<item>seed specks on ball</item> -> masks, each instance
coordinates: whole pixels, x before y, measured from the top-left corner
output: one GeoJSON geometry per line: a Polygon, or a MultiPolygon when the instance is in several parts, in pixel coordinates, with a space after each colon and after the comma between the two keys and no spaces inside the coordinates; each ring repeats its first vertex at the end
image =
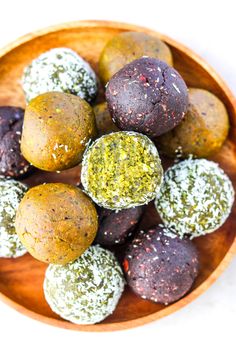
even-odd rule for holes
{"type": "Polygon", "coordinates": [[[165,225],[172,230],[182,236],[188,235],[191,238],[215,231],[225,222],[230,213],[234,199],[234,190],[231,182],[228,177],[220,167],[214,162],[203,159],[187,159],[173,166],[167,170],[164,176],[164,181],[155,201],[156,207],[165,225]]]}
{"type": "Polygon", "coordinates": [[[108,209],[117,210],[126,209],[137,206],[146,204],[155,198],[155,196],[159,189],[162,182],[162,174],[163,172],[157,149],[150,139],[144,135],[133,132],[126,132],[117,132],[105,135],[95,141],[86,151],[83,158],[81,176],[81,180],[85,190],[89,195],[98,205],[108,209]]]}
{"type": "Polygon", "coordinates": [[[46,299],[52,310],[63,318],[77,324],[93,324],[101,321],[111,314],[115,309],[124,289],[125,281],[120,267],[115,257],[111,252],[96,245],[86,250],[84,254],[75,261],[62,266],[58,265],[49,265],[46,272],[44,283],[44,291],[46,299]]]}
{"type": "Polygon", "coordinates": [[[27,190],[27,188],[24,184],[17,181],[11,179],[7,179],[0,177],[0,257],[9,258],[14,258],[19,257],[23,255],[27,252],[26,248],[24,247],[16,233],[15,226],[15,221],[16,211],[22,198],[27,190]]]}
{"type": "Polygon", "coordinates": [[[54,48],[42,54],[29,65],[25,68],[22,80],[22,85],[28,102],[35,97],[43,93],[54,91],[74,94],[89,102],[91,102],[95,97],[97,93],[97,81],[96,76],[90,65],[75,52],[68,48],[54,48]]]}
{"type": "Polygon", "coordinates": [[[162,303],[166,305],[177,300],[183,296],[189,291],[198,273],[198,255],[195,247],[191,241],[187,239],[182,240],[174,233],[166,229],[157,226],[141,234],[139,232],[128,248],[126,254],[123,265],[128,284],[135,293],[143,298],[156,302],[162,303]]]}

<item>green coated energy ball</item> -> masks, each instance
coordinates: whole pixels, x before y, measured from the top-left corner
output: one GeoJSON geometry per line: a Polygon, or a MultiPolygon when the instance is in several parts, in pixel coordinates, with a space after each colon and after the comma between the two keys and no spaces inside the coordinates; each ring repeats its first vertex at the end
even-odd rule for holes
{"type": "Polygon", "coordinates": [[[22,79],[22,84],[25,95],[28,102],[35,97],[43,93],[52,91],[57,92],[71,93],[82,98],[89,102],[91,102],[95,97],[97,93],[97,81],[95,73],[88,63],[75,52],[68,48],[54,48],[42,54],[26,67],[22,79]]]}
{"type": "Polygon", "coordinates": [[[231,211],[234,200],[234,190],[231,181],[221,168],[214,162],[203,159],[197,159],[195,160],[189,159],[181,162],[168,169],[164,176],[164,181],[159,193],[156,198],[155,202],[157,210],[165,225],[167,227],[182,236],[190,236],[191,238],[213,232],[217,229],[225,222],[231,211]]]}
{"type": "Polygon", "coordinates": [[[150,139],[146,136],[139,133],[121,131],[105,135],[95,141],[85,152],[82,164],[81,180],[85,190],[90,197],[100,206],[110,209],[116,210],[125,209],[146,204],[155,198],[162,182],[163,172],[157,149],[150,139]]]}
{"type": "Polygon", "coordinates": [[[21,200],[26,192],[28,188],[22,183],[11,179],[0,178],[0,257],[11,258],[15,258],[24,255],[27,251],[21,242],[16,232],[15,227],[15,222],[16,212],[21,200]]]}
{"type": "Polygon", "coordinates": [[[46,272],[44,283],[44,291],[46,299],[52,310],[63,318],[77,324],[93,324],[101,321],[111,314],[115,309],[124,289],[125,283],[121,268],[113,254],[109,251],[104,249],[99,246],[91,246],[83,255],[73,262],[63,266],[57,265],[49,265],[46,272]]]}

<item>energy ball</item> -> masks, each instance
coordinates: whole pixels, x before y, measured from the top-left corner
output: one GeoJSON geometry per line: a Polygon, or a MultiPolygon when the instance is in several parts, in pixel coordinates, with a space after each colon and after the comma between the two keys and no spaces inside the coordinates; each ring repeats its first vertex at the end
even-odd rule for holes
{"type": "Polygon", "coordinates": [[[197,157],[206,157],[215,153],[219,150],[227,137],[229,129],[229,118],[224,104],[214,95],[206,90],[194,88],[189,88],[189,104],[187,112],[181,123],[176,128],[161,136],[156,141],[158,146],[162,152],[168,156],[172,157],[176,155],[176,151],[180,150],[183,157],[186,157],[190,155],[197,157]]]}
{"type": "Polygon", "coordinates": [[[97,91],[97,81],[96,76],[90,65],[75,52],[68,48],[54,48],[42,54],[29,65],[25,68],[22,79],[22,84],[25,94],[27,102],[39,95],[43,93],[55,91],[58,92],[70,93],[80,97],[90,102],[96,97],[97,91]]]}
{"type": "Polygon", "coordinates": [[[187,159],[173,166],[167,170],[164,176],[164,181],[159,193],[156,198],[155,202],[158,213],[166,226],[176,232],[181,236],[187,235],[191,238],[213,232],[217,229],[225,222],[229,215],[234,201],[234,190],[231,181],[221,168],[214,162],[203,159],[187,159]]]}
{"type": "Polygon", "coordinates": [[[147,57],[143,57],[128,64],[115,74],[108,83],[106,90],[106,98],[111,116],[115,124],[122,130],[135,131],[146,134],[152,138],[160,135],[172,129],[180,123],[186,113],[188,105],[188,94],[186,85],[184,81],[177,71],[164,62],[157,59],[147,57]]]}
{"type": "Polygon", "coordinates": [[[59,183],[48,183],[50,184],[39,185],[30,189],[23,198],[18,209],[16,219],[16,230],[21,240],[31,255],[37,259],[47,263],[64,264],[74,260],[78,257],[88,248],[95,238],[98,226],[97,213],[93,204],[87,196],[79,189],[70,185],[59,183]]]}
{"type": "Polygon", "coordinates": [[[145,55],[151,57],[164,61],[169,65],[173,65],[172,55],[170,50],[168,46],[158,38],[152,36],[148,34],[140,32],[123,32],[114,37],[107,43],[102,52],[99,61],[99,75],[104,84],[109,81],[114,74],[127,64],[145,55]]]}
{"type": "Polygon", "coordinates": [[[16,232],[15,227],[15,223],[16,211],[22,198],[27,190],[26,185],[12,179],[6,179],[0,176],[0,257],[9,258],[15,258],[24,255],[27,251],[21,242],[16,232]]]}
{"type": "Polygon", "coordinates": [[[118,244],[122,244],[126,242],[127,237],[131,236],[132,232],[137,225],[143,213],[143,207],[139,206],[134,208],[126,209],[118,211],[118,212],[103,208],[99,208],[98,212],[99,218],[99,226],[96,238],[95,237],[95,242],[105,246],[110,246],[118,244]]]}
{"type": "Polygon", "coordinates": [[[170,231],[157,226],[157,227],[150,229],[146,232],[140,232],[128,248],[126,254],[123,264],[128,284],[135,293],[145,299],[164,304],[168,304],[178,300],[186,294],[192,286],[198,274],[199,263],[197,250],[192,242],[187,239],[181,239],[170,231]]]}
{"type": "Polygon", "coordinates": [[[113,254],[109,251],[101,248],[97,245],[91,247],[80,257],[73,262],[63,266],[59,265],[49,265],[46,272],[44,283],[44,289],[45,297],[52,310],[63,318],[77,324],[93,324],[102,321],[114,311],[123,292],[125,283],[121,268],[113,254]]]}
{"type": "Polygon", "coordinates": [[[20,148],[20,141],[22,132],[22,128],[24,115],[24,110],[18,107],[8,106],[1,106],[0,109],[0,175],[7,177],[12,177],[17,178],[22,177],[30,170],[30,166],[29,162],[25,160],[21,153],[20,148]]]}
{"type": "Polygon", "coordinates": [[[163,172],[157,149],[150,139],[144,135],[132,132],[115,132],[101,137],[94,142],[85,152],[82,163],[81,177],[81,181],[86,192],[99,206],[109,209],[116,210],[126,209],[146,204],[155,198],[157,192],[159,191],[163,176],[163,172]]]}
{"type": "Polygon", "coordinates": [[[81,162],[84,151],[89,140],[96,136],[97,133],[94,114],[92,109],[88,103],[80,98],[70,94],[55,92],[50,92],[41,95],[31,100],[25,111],[24,123],[21,142],[21,150],[25,158],[33,164],[37,168],[48,171],[61,171],[73,167],[81,162]]]}
{"type": "Polygon", "coordinates": [[[100,136],[113,132],[119,131],[119,129],[114,123],[108,110],[106,101],[102,103],[98,104],[93,107],[96,121],[96,125],[98,130],[98,135],[100,136]]]}

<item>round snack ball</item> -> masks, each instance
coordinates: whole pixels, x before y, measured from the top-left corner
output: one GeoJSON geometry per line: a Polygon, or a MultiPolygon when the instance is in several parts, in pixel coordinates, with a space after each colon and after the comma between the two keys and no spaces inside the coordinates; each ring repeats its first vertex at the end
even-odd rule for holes
{"type": "Polygon", "coordinates": [[[146,232],[140,232],[128,248],[126,254],[123,264],[128,284],[135,293],[145,299],[151,300],[159,303],[168,304],[178,300],[186,294],[190,289],[198,274],[199,263],[197,250],[192,242],[187,239],[181,239],[170,231],[159,226],[150,229],[146,232]]]}
{"type": "Polygon", "coordinates": [[[44,283],[44,289],[45,297],[52,310],[63,318],[77,324],[93,324],[102,321],[114,311],[121,296],[124,289],[125,282],[121,268],[113,254],[109,251],[102,248],[97,245],[91,247],[80,257],[73,262],[63,266],[59,265],[49,265],[46,272],[44,283]]]}
{"type": "Polygon", "coordinates": [[[96,238],[95,237],[95,242],[106,246],[110,246],[118,244],[122,244],[126,242],[127,237],[131,235],[133,230],[137,225],[143,213],[143,207],[139,206],[138,207],[122,210],[118,211],[118,212],[103,208],[99,208],[98,212],[99,218],[99,226],[96,238]]]}
{"type": "Polygon", "coordinates": [[[87,102],[76,96],[64,93],[56,92],[49,92],[36,97],[28,105],[25,112],[24,123],[21,142],[21,150],[25,158],[38,168],[47,171],[59,171],[73,167],[81,162],[84,151],[88,142],[91,138],[95,137],[97,132],[93,110],[87,102]]]}
{"type": "Polygon", "coordinates": [[[139,32],[123,32],[114,37],[107,43],[102,52],[99,61],[99,75],[104,84],[109,81],[114,74],[127,64],[141,57],[146,56],[152,57],[164,61],[168,64],[172,66],[173,64],[172,55],[170,50],[168,46],[162,41],[160,39],[145,33],[139,32]]]}
{"type": "Polygon", "coordinates": [[[195,159],[197,160],[187,159],[173,166],[167,170],[164,176],[164,181],[155,202],[158,213],[166,226],[176,232],[181,236],[188,234],[191,238],[213,232],[217,229],[225,222],[231,211],[234,200],[234,190],[231,181],[221,168],[214,162],[203,159],[195,159]]]}
{"type": "Polygon", "coordinates": [[[90,102],[96,97],[97,91],[97,83],[96,76],[90,65],[75,52],[68,48],[54,48],[42,54],[29,65],[25,68],[22,79],[22,84],[25,94],[27,102],[39,95],[43,93],[52,91],[70,93],[80,97],[90,102]]]}
{"type": "Polygon", "coordinates": [[[1,106],[0,109],[0,175],[8,177],[16,177],[14,178],[22,177],[30,170],[30,166],[29,162],[25,160],[21,153],[20,148],[20,141],[21,137],[24,114],[24,110],[18,107],[8,106],[1,106]]]}
{"type": "Polygon", "coordinates": [[[20,202],[28,188],[24,184],[19,182],[12,179],[6,179],[0,176],[0,257],[11,258],[15,258],[24,255],[27,251],[21,242],[18,236],[15,229],[15,223],[16,211],[18,207],[20,202]]]}
{"type": "Polygon", "coordinates": [[[108,209],[116,210],[125,209],[146,204],[155,198],[156,193],[159,191],[163,176],[163,172],[157,149],[150,139],[144,135],[132,132],[115,132],[101,137],[94,142],[85,152],[82,163],[81,177],[81,181],[86,192],[98,205],[108,209]]]}
{"type": "Polygon", "coordinates": [[[148,135],[151,137],[156,137],[172,129],[180,123],[186,113],[188,105],[188,94],[185,82],[176,70],[169,66],[164,62],[153,58],[143,57],[128,64],[115,74],[108,83],[106,90],[106,98],[110,112],[114,122],[120,129],[125,130],[137,131],[148,135]]]}
{"type": "Polygon", "coordinates": [[[176,156],[176,151],[180,151],[182,156],[186,157],[190,155],[198,157],[206,157],[213,154],[219,150],[227,137],[229,129],[229,118],[224,104],[214,95],[206,90],[194,88],[189,88],[189,104],[187,112],[180,124],[175,128],[157,139],[157,144],[160,148],[162,152],[171,157],[176,156]]]}
{"type": "Polygon", "coordinates": [[[88,248],[95,238],[98,226],[97,213],[93,204],[87,196],[79,189],[71,185],[59,183],[48,183],[50,184],[39,185],[30,189],[23,198],[18,209],[16,219],[16,230],[22,242],[33,257],[47,263],[64,264],[74,260],[78,257],[88,248]]]}
{"type": "Polygon", "coordinates": [[[103,136],[101,135],[107,134],[113,132],[119,131],[119,129],[113,122],[107,107],[107,103],[105,102],[98,104],[93,107],[96,121],[96,125],[98,130],[98,136],[103,136]]]}

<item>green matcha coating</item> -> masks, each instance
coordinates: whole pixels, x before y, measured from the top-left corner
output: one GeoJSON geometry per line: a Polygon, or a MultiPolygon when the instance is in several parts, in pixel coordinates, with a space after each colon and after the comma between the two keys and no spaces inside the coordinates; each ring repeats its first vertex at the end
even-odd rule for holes
{"type": "Polygon", "coordinates": [[[75,52],[68,48],[54,48],[42,54],[25,68],[22,80],[23,88],[28,102],[35,97],[43,93],[51,91],[69,93],[76,95],[89,102],[91,102],[95,97],[97,93],[97,83],[96,76],[90,65],[75,52]]]}
{"type": "Polygon", "coordinates": [[[234,190],[231,182],[222,169],[214,162],[203,159],[195,159],[197,160],[187,159],[173,166],[167,170],[164,176],[164,181],[159,193],[156,198],[155,202],[157,210],[165,225],[167,227],[181,236],[187,235],[191,238],[215,231],[225,222],[230,213],[234,200],[234,190]]]}
{"type": "Polygon", "coordinates": [[[103,207],[114,210],[125,209],[136,206],[146,204],[151,201],[159,190],[162,181],[163,171],[157,150],[155,146],[149,138],[141,134],[132,132],[126,132],[117,132],[105,135],[95,141],[85,152],[82,164],[81,180],[85,190],[96,203],[103,207]]]}
{"type": "Polygon", "coordinates": [[[58,314],[63,318],[77,324],[93,324],[103,320],[114,311],[124,289],[125,283],[121,268],[113,254],[109,251],[102,248],[97,245],[89,248],[83,255],[73,262],[63,266],[57,265],[49,265],[46,272],[44,283],[44,291],[46,299],[52,310],[58,314]]]}
{"type": "Polygon", "coordinates": [[[22,198],[27,190],[27,188],[24,184],[19,182],[12,179],[7,179],[0,177],[0,257],[13,258],[18,257],[24,255],[27,251],[25,247],[24,247],[16,233],[15,226],[15,221],[16,211],[22,198]]]}

